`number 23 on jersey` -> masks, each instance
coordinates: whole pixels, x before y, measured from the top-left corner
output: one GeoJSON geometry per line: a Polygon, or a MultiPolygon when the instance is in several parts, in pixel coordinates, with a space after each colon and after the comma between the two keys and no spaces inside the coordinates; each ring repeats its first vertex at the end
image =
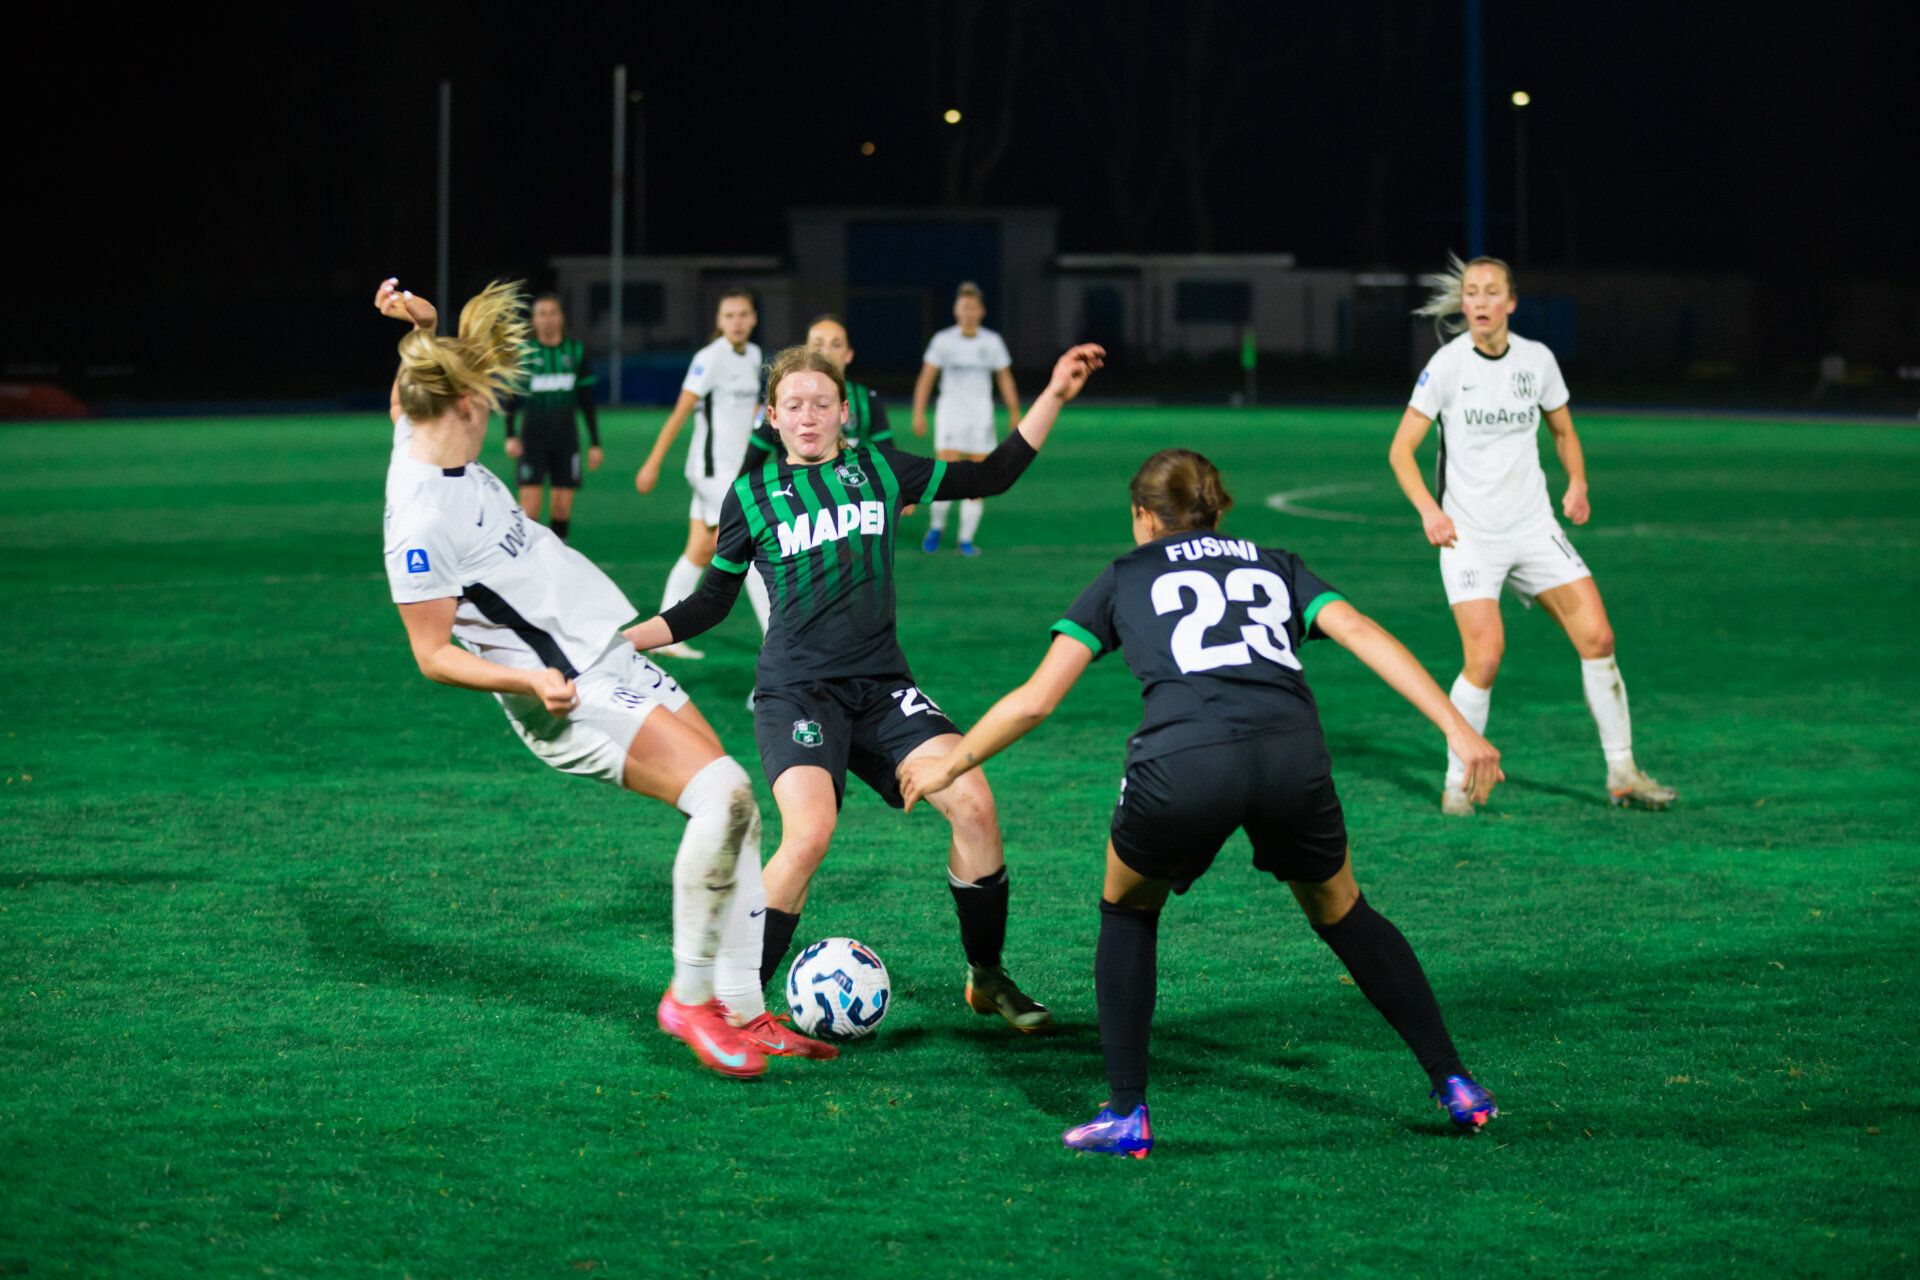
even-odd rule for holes
{"type": "Polygon", "coordinates": [[[1193,673],[1252,664],[1255,655],[1296,671],[1303,669],[1292,648],[1286,625],[1292,615],[1292,602],[1286,583],[1278,574],[1262,568],[1237,568],[1226,574],[1224,584],[1207,572],[1195,569],[1169,571],[1153,582],[1151,597],[1157,615],[1183,612],[1171,635],[1171,652],[1182,673],[1193,673]],[[1207,644],[1208,632],[1223,621],[1229,602],[1244,604],[1247,621],[1239,627],[1240,640],[1222,644],[1207,644]]]}

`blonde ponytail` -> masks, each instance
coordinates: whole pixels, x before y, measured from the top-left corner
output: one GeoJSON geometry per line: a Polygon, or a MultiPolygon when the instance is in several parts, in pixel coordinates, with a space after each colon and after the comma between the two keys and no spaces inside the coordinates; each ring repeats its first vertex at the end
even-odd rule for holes
{"type": "Polygon", "coordinates": [[[1488,256],[1480,256],[1465,262],[1449,250],[1447,270],[1420,276],[1419,283],[1431,290],[1428,299],[1413,311],[1413,315],[1433,317],[1436,330],[1444,338],[1462,333],[1467,327],[1463,314],[1463,282],[1466,269],[1479,265],[1496,266],[1506,275],[1510,292],[1514,290],[1513,272],[1505,261],[1488,256]]]}
{"type": "Polygon", "coordinates": [[[402,338],[398,344],[401,366],[398,379],[401,408],[416,423],[441,417],[462,395],[476,397],[491,411],[499,411],[502,395],[516,387],[520,379],[524,348],[530,335],[519,282],[495,282],[467,302],[460,314],[458,336],[450,338],[415,329],[402,338]]]}

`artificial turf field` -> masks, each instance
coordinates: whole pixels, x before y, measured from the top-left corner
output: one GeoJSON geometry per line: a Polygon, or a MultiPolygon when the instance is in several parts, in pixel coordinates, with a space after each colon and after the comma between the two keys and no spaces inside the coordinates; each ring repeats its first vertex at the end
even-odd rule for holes
{"type": "MultiPolygon", "coordinates": [[[[1510,779],[1474,820],[1439,815],[1440,736],[1342,650],[1307,649],[1364,888],[1419,950],[1466,1060],[1500,1098],[1500,1119],[1468,1137],[1431,1108],[1418,1067],[1239,840],[1163,921],[1152,1096],[1159,1146],[1146,1162],[1064,1153],[1056,1138],[1104,1097],[1091,978],[1104,833],[1139,692],[1118,659],[1098,664],[1050,723],[991,766],[1016,888],[1008,963],[1060,1019],[1056,1034],[1028,1039],[967,1011],[938,817],[901,818],[855,785],[800,936],[857,935],[889,962],[897,1000],[879,1035],[829,1065],[778,1059],[760,1082],[720,1080],[652,1025],[670,967],[668,869],[682,824],[662,806],[540,768],[486,697],[429,684],[415,670],[380,569],[380,493],[391,429],[382,416],[18,426],[0,430],[6,715],[0,816],[0,1275],[617,1276],[1916,1275],[1920,1270],[1920,820],[1916,749],[1920,432],[1910,427],[1583,416],[1596,518],[1575,535],[1613,614],[1642,764],[1682,793],[1666,814],[1610,810],[1574,654],[1550,621],[1507,603],[1508,649],[1489,728],[1510,779]]],[[[1020,487],[990,504],[976,561],[899,549],[900,635],[923,686],[965,725],[1031,670],[1064,606],[1127,541],[1124,483],[1145,453],[1178,442],[1212,455],[1239,500],[1227,530],[1297,551],[1450,683],[1459,654],[1433,561],[1384,464],[1395,412],[1074,407],[1020,487]],[[1330,486],[1296,502],[1342,520],[1276,512],[1262,498],[1330,486]]],[[[580,495],[573,539],[649,611],[686,528],[679,483],[642,500],[628,483],[661,414],[608,414],[608,465],[580,495]]],[[[744,606],[678,674],[760,786],[770,852],[779,825],[753,757],[747,695],[757,634],[744,606]]]]}

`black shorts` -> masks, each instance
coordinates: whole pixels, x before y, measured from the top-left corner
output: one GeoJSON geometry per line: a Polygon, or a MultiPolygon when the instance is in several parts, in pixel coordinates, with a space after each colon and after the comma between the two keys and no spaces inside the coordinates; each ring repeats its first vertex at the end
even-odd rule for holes
{"type": "Polygon", "coordinates": [[[1324,882],[1339,870],[1347,856],[1347,834],[1323,736],[1316,731],[1301,731],[1191,748],[1136,762],[1127,768],[1111,825],[1112,844],[1121,861],[1144,876],[1173,882],[1175,892],[1183,892],[1207,870],[1234,830],[1244,827],[1253,845],[1253,866],[1282,880],[1324,882]]]}
{"type": "Polygon", "coordinates": [[[929,739],[959,731],[937,706],[920,692],[910,675],[882,677],[852,677],[757,690],[754,712],[756,742],[770,787],[788,768],[810,765],[826,768],[833,778],[837,802],[844,802],[845,780],[849,769],[896,809],[904,805],[895,770],[904,757],[929,739]]]}
{"type": "Polygon", "coordinates": [[[524,437],[523,450],[516,469],[517,482],[521,487],[548,484],[557,489],[578,489],[582,481],[582,462],[577,440],[553,442],[534,437],[524,437]]]}

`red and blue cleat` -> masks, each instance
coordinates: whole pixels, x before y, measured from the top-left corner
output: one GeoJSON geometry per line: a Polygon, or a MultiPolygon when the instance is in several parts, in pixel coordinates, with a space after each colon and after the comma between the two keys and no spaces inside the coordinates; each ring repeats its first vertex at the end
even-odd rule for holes
{"type": "Polygon", "coordinates": [[[1456,1124],[1476,1132],[1499,1113],[1493,1095],[1468,1076],[1456,1075],[1447,1078],[1444,1087],[1431,1091],[1430,1096],[1439,1099],[1440,1109],[1447,1111],[1456,1124]]]}
{"type": "Polygon", "coordinates": [[[1118,1116],[1104,1105],[1092,1121],[1068,1130],[1062,1135],[1062,1144],[1070,1149],[1145,1158],[1153,1147],[1153,1137],[1147,1105],[1142,1103],[1126,1116],[1118,1116]]]}

